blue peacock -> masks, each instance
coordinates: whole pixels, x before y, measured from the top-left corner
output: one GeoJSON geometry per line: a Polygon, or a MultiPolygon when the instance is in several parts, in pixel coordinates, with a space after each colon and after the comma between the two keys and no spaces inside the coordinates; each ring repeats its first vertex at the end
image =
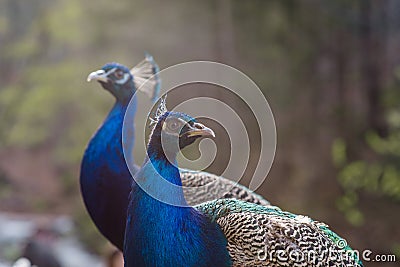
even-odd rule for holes
{"type": "Polygon", "coordinates": [[[161,101],[158,114],[154,119],[155,123],[147,147],[148,158],[134,177],[128,210],[125,238],[124,252],[125,266],[258,266],[362,266],[361,262],[345,241],[328,228],[326,224],[312,220],[308,217],[285,212],[276,207],[259,205],[234,199],[220,199],[211,201],[192,207],[187,205],[178,168],[176,162],[176,156],[180,149],[191,144],[198,138],[215,136],[213,131],[186,114],[166,111],[165,102],[161,101]],[[161,198],[170,199],[173,205],[157,200],[161,198]]]}
{"type": "MultiPolygon", "coordinates": [[[[124,234],[129,193],[131,188],[132,178],[123,155],[122,138],[122,130],[123,122],[130,100],[135,112],[137,101],[135,94],[137,90],[145,92],[153,99],[157,98],[160,87],[160,80],[157,74],[160,69],[149,54],[145,59],[136,66],[130,70],[126,67],[117,63],[108,63],[100,69],[89,74],[88,81],[95,80],[99,82],[103,88],[110,92],[117,100],[105,120],[91,139],[85,151],[81,164],[80,182],[83,199],[86,207],[92,219],[99,230],[108,240],[121,250],[123,249],[124,234]]],[[[181,170],[182,182],[186,186],[185,194],[189,204],[198,204],[214,198],[215,194],[227,198],[235,198],[263,205],[269,205],[268,201],[250,190],[227,179],[209,173],[186,170],[181,170]]],[[[134,125],[131,124],[129,144],[125,144],[132,150],[134,145],[134,125]]],[[[135,167],[130,170],[134,172],[139,168],[135,167]]],[[[135,159],[130,158],[130,163],[135,159]]]]}
{"type": "MultiPolygon", "coordinates": [[[[135,93],[137,88],[147,93],[153,97],[157,97],[159,88],[159,81],[154,74],[158,72],[158,67],[151,56],[147,55],[145,59],[131,70],[119,63],[108,63],[99,70],[89,74],[88,81],[97,80],[103,88],[110,92],[117,100],[105,120],[90,141],[84,154],[81,164],[80,182],[83,199],[87,209],[92,219],[101,233],[116,246],[121,250],[123,246],[127,201],[132,180],[131,175],[126,165],[122,149],[122,129],[123,121],[130,99],[136,107],[136,98],[135,93]],[[152,80],[143,86],[147,78],[152,80]]],[[[134,138],[134,133],[133,128],[130,142],[133,148],[134,138]]]]}

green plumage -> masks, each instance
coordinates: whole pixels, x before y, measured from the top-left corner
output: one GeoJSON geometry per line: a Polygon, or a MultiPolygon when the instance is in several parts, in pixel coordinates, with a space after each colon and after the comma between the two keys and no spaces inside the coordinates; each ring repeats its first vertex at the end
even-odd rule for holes
{"type": "Polygon", "coordinates": [[[330,230],[326,224],[312,220],[308,217],[284,211],[277,207],[271,206],[266,207],[233,199],[220,199],[195,206],[200,211],[212,220],[218,223],[223,231],[228,241],[228,249],[235,266],[362,266],[361,261],[348,245],[346,241],[330,230]]]}

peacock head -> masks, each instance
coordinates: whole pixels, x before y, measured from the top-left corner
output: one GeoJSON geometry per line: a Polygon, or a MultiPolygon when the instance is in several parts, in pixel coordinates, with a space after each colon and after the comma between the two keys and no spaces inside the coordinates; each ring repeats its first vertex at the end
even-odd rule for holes
{"type": "Polygon", "coordinates": [[[164,154],[173,156],[185,147],[193,143],[200,138],[211,137],[215,137],[214,131],[200,123],[194,118],[184,113],[169,111],[166,110],[165,103],[165,98],[162,99],[157,111],[154,119],[152,119],[152,124],[154,125],[149,142],[149,149],[154,151],[161,152],[164,154]]]}
{"type": "Polygon", "coordinates": [[[108,63],[99,70],[93,72],[88,75],[87,81],[97,80],[102,86],[105,89],[115,96],[118,101],[125,102],[129,101],[133,95],[136,91],[135,85],[133,81],[133,76],[128,68],[118,63],[108,63]]]}

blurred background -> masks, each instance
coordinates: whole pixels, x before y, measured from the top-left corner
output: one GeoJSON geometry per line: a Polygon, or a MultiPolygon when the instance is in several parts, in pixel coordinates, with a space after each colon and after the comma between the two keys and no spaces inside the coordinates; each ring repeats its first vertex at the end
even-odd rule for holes
{"type": "MultiPolygon", "coordinates": [[[[141,60],[145,51],[150,52],[162,68],[190,60],[210,60],[229,64],[242,71],[255,81],[269,101],[276,120],[278,141],[275,161],[267,180],[257,191],[280,208],[326,222],[356,249],[370,249],[373,253],[395,254],[400,257],[400,78],[400,2],[395,0],[320,1],[316,0],[220,1],[138,0],[109,1],[47,0],[0,0],[0,266],[7,266],[22,255],[32,240],[40,239],[54,249],[53,254],[63,266],[106,266],[107,258],[114,253],[111,245],[98,233],[83,207],[78,182],[80,161],[87,142],[105,117],[114,102],[113,97],[96,83],[89,84],[85,81],[88,74],[111,60],[131,67],[141,60]]],[[[137,162],[141,162],[144,151],[135,151],[137,162]]],[[[218,173],[218,161],[209,170],[218,173]]],[[[395,266],[394,263],[380,263],[375,266],[395,266]]]]}

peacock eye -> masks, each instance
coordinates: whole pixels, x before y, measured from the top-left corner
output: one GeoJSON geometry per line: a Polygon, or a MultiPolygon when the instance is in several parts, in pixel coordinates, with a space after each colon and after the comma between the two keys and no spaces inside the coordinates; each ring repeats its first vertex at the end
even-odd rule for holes
{"type": "Polygon", "coordinates": [[[175,120],[170,120],[167,125],[168,125],[168,127],[171,131],[175,131],[178,130],[179,126],[180,128],[180,122],[175,120]]]}
{"type": "Polygon", "coordinates": [[[124,74],[122,70],[116,70],[114,73],[115,77],[118,79],[119,79],[123,78],[124,74]]]}

